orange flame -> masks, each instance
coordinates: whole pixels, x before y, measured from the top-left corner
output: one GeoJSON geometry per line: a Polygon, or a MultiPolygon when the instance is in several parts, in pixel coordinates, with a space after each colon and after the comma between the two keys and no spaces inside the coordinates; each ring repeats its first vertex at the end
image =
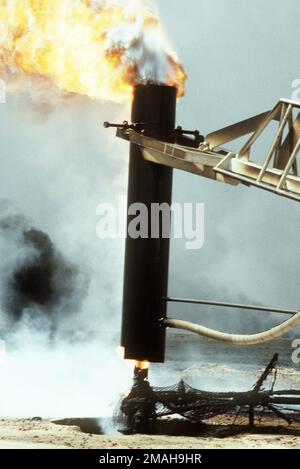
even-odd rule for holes
{"type": "Polygon", "coordinates": [[[128,364],[130,368],[135,369],[133,368],[138,368],[142,370],[144,370],[149,369],[150,365],[151,364],[147,361],[140,361],[124,359],[124,355],[125,351],[123,347],[119,346],[116,351],[120,358],[124,360],[128,364]]]}
{"type": "Polygon", "coordinates": [[[150,363],[147,361],[135,361],[135,367],[142,370],[146,370],[149,369],[150,363]]]}
{"type": "Polygon", "coordinates": [[[186,75],[176,56],[166,45],[160,23],[145,1],[105,0],[0,0],[0,73],[4,75],[14,73],[21,73],[27,76],[48,79],[64,92],[84,95],[96,99],[124,102],[131,98],[133,85],[146,81],[159,82],[177,87],[179,96],[183,96],[186,75]]]}

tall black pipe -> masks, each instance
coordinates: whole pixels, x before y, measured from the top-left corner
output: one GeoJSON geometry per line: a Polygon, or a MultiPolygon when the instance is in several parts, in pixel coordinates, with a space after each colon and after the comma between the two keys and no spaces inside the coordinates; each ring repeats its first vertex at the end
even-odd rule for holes
{"type": "MultiPolygon", "coordinates": [[[[134,238],[127,236],[126,245],[124,279],[122,332],[121,344],[125,349],[125,358],[136,360],[146,360],[150,362],[164,362],[165,352],[165,329],[158,321],[166,316],[166,302],[161,299],[167,296],[169,256],[169,238],[163,238],[160,225],[159,238],[149,238],[134,238]]],[[[176,111],[176,97],[177,91],[174,87],[154,85],[140,85],[135,88],[132,109],[132,122],[144,124],[144,135],[170,143],[174,141],[174,135],[176,111]]],[[[128,207],[137,202],[145,205],[148,210],[149,230],[151,221],[151,204],[171,203],[172,197],[172,169],[143,160],[141,147],[131,143],[130,154],[128,194],[128,207]]],[[[128,216],[128,226],[132,220],[135,216],[128,216]]]]}

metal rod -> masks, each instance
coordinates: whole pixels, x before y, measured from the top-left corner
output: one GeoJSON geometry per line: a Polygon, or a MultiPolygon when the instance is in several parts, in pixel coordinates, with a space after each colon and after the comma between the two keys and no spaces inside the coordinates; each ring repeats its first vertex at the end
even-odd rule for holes
{"type": "Polygon", "coordinates": [[[287,396],[299,395],[300,397],[300,390],[296,390],[292,389],[293,390],[283,390],[277,391],[279,390],[273,391],[272,395],[275,396],[279,396],[283,395],[289,397],[287,396]]]}
{"type": "Polygon", "coordinates": [[[260,189],[266,190],[266,191],[274,193],[283,197],[300,202],[300,198],[296,192],[291,192],[287,190],[280,189],[280,190],[275,187],[277,186],[271,186],[266,183],[257,183],[256,180],[250,178],[221,168],[215,169],[214,167],[214,171],[237,180],[249,186],[250,185],[254,186],[260,189]]]}
{"type": "Polygon", "coordinates": [[[239,157],[241,157],[245,156],[255,142],[260,136],[269,124],[274,118],[278,112],[279,107],[278,103],[266,118],[260,125],[257,129],[245,144],[239,153],[239,157]]]}
{"type": "Polygon", "coordinates": [[[229,303],[212,301],[204,300],[190,299],[176,298],[168,297],[163,299],[164,301],[169,302],[178,303],[195,304],[199,304],[213,306],[231,308],[235,308],[248,310],[252,310],[268,312],[278,313],[290,315],[298,314],[298,311],[266,307],[253,305],[246,305],[233,303],[229,303]]]}
{"type": "Polygon", "coordinates": [[[200,131],[198,130],[193,130],[195,131],[190,130],[186,130],[184,129],[180,126],[179,126],[175,129],[175,133],[182,134],[198,136],[200,136],[200,131]]]}
{"type": "MultiPolygon", "coordinates": [[[[280,123],[279,128],[275,136],[275,138],[272,144],[265,161],[262,167],[259,175],[257,181],[258,183],[261,182],[264,176],[272,158],[274,152],[281,138],[285,127],[293,108],[291,104],[290,104],[287,109],[280,123]]],[[[284,103],[283,105],[283,109],[284,107],[284,103]]]]}
{"type": "Polygon", "coordinates": [[[271,404],[288,405],[300,405],[300,398],[294,397],[271,397],[270,402],[271,404]]]}
{"type": "Polygon", "coordinates": [[[295,161],[297,156],[300,149],[300,138],[299,138],[292,154],[290,158],[282,175],[277,187],[278,190],[281,189],[286,181],[286,180],[291,168],[295,161]]]}

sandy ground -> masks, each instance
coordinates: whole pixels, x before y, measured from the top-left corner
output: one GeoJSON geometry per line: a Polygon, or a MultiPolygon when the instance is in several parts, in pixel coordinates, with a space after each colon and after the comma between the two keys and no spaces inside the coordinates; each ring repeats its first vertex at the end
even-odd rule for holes
{"type": "Polygon", "coordinates": [[[220,449],[224,448],[261,449],[265,448],[274,449],[300,449],[300,423],[288,427],[278,421],[272,424],[277,426],[277,434],[265,434],[263,428],[259,425],[257,434],[244,433],[224,438],[218,438],[210,436],[204,437],[148,435],[118,436],[105,436],[82,433],[79,427],[58,425],[48,420],[41,421],[21,420],[4,420],[0,421],[0,449],[71,449],[124,449],[128,448],[145,449],[200,449],[213,448],[220,449]],[[287,430],[290,434],[284,434],[287,430]]]}

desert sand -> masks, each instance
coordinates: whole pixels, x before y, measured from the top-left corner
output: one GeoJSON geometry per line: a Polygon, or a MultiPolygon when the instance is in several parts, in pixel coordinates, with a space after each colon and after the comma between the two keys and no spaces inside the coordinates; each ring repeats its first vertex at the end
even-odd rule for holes
{"type": "MultiPolygon", "coordinates": [[[[202,437],[158,435],[124,435],[113,436],[82,433],[78,426],[68,426],[58,425],[48,420],[36,421],[23,419],[19,420],[13,420],[1,419],[0,424],[0,449],[135,449],[220,449],[224,448],[259,449],[300,449],[300,423],[289,426],[275,418],[270,421],[264,419],[264,424],[259,422],[255,433],[246,432],[224,438],[210,436],[202,437]],[[272,423],[272,429],[270,434],[270,428],[266,429],[272,423]]],[[[223,424],[226,423],[223,417],[223,424]]]]}

